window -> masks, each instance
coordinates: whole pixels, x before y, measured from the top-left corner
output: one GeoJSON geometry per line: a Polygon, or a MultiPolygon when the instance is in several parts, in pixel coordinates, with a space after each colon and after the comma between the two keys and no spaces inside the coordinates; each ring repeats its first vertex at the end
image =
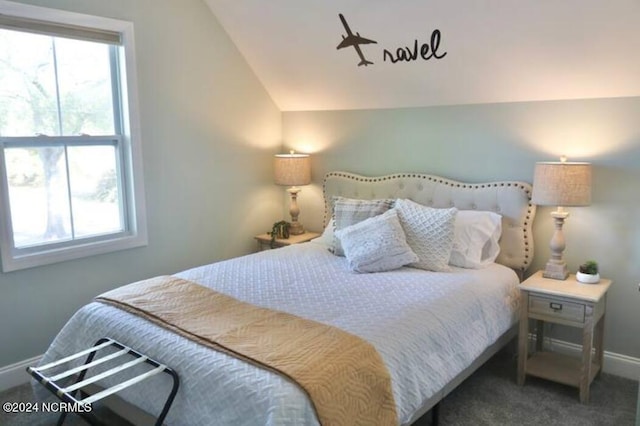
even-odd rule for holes
{"type": "Polygon", "coordinates": [[[137,113],[132,23],[0,1],[0,155],[1,203],[0,246],[3,270],[9,271],[133,247],[146,245],[146,232],[137,113]]]}

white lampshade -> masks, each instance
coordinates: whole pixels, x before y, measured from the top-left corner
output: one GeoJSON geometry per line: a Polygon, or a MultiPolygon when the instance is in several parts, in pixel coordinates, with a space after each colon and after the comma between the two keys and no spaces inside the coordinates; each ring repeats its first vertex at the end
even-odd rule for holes
{"type": "Polygon", "coordinates": [[[591,164],[583,162],[538,162],[535,166],[532,199],[533,204],[548,206],[560,206],[564,207],[577,206],[588,206],[591,202],[591,164]]]}
{"type": "Polygon", "coordinates": [[[310,157],[306,154],[283,154],[275,155],[274,164],[274,176],[276,184],[286,186],[294,186],[307,185],[311,183],[310,164],[310,157]]]}

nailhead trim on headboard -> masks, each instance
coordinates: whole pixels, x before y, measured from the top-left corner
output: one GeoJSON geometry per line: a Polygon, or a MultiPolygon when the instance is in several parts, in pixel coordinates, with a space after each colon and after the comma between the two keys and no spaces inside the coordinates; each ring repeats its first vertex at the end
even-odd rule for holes
{"type": "Polygon", "coordinates": [[[497,261],[514,269],[521,274],[530,266],[533,256],[532,224],[536,208],[531,202],[531,185],[524,182],[513,181],[478,183],[464,183],[433,175],[414,173],[400,173],[376,177],[368,177],[346,172],[337,171],[326,174],[323,183],[323,192],[325,199],[325,208],[323,221],[324,227],[328,223],[332,214],[331,197],[337,195],[353,198],[371,199],[376,198],[411,198],[423,204],[441,208],[454,206],[462,210],[472,210],[477,208],[496,212],[503,215],[503,237],[500,242],[501,252],[497,261]],[[464,195],[471,198],[481,190],[493,190],[470,203],[462,199],[464,195]],[[446,193],[448,198],[441,194],[436,194],[439,188],[455,189],[456,193],[446,193]],[[429,197],[421,196],[428,187],[433,190],[429,197]],[[513,233],[504,228],[520,228],[521,232],[513,233]],[[390,188],[388,184],[398,180],[398,187],[390,188]],[[328,188],[330,183],[338,185],[337,191],[328,188]],[[501,195],[505,195],[502,200],[498,199],[501,195]],[[492,201],[490,196],[496,199],[492,201]]]}

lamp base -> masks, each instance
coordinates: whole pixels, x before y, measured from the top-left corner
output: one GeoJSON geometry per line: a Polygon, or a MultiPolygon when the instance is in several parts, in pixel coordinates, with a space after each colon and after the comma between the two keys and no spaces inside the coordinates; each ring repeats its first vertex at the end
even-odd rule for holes
{"type": "Polygon", "coordinates": [[[562,230],[565,219],[569,216],[568,212],[564,211],[562,207],[558,207],[556,211],[552,212],[551,215],[554,219],[554,227],[555,229],[550,243],[551,257],[546,264],[545,269],[543,272],[543,277],[559,280],[565,280],[569,277],[569,272],[567,268],[566,263],[563,258],[563,252],[566,246],[564,236],[562,230]]]}
{"type": "Polygon", "coordinates": [[[543,277],[552,279],[561,280],[565,280],[569,277],[569,272],[567,268],[566,263],[552,263],[550,260],[546,265],[543,273],[543,277]]]}
{"type": "Polygon", "coordinates": [[[294,187],[287,189],[291,196],[290,212],[291,218],[291,222],[289,226],[289,235],[299,235],[305,233],[303,226],[298,222],[298,218],[300,211],[297,204],[297,195],[300,191],[300,188],[294,187]]]}
{"type": "Polygon", "coordinates": [[[297,222],[291,222],[289,225],[289,234],[292,235],[297,235],[304,234],[305,232],[304,228],[301,223],[297,222]]]}

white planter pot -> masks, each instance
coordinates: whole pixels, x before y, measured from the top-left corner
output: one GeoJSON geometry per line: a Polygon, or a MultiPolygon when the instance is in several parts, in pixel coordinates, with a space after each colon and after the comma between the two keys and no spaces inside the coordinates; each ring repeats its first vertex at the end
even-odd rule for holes
{"type": "Polygon", "coordinates": [[[576,274],[576,278],[580,283],[594,284],[599,282],[600,278],[599,274],[592,275],[579,272],[577,272],[576,274]]]}

